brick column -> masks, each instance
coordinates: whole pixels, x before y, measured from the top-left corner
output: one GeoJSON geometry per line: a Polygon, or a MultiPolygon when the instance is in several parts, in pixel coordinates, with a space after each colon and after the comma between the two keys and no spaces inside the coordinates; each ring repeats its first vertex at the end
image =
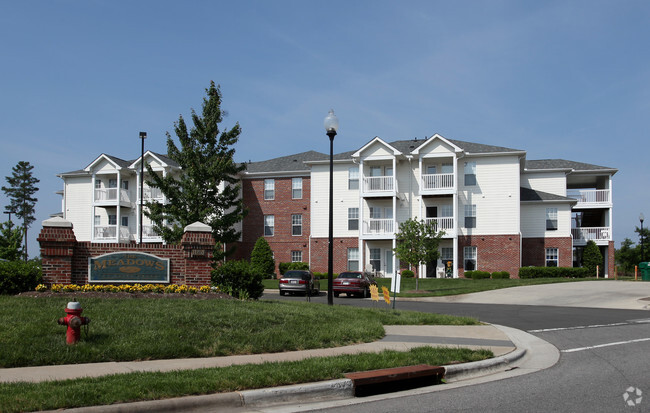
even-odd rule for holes
{"type": "Polygon", "coordinates": [[[41,251],[40,253],[42,261],[43,283],[49,286],[53,284],[72,284],[72,264],[75,246],[77,241],[73,231],[73,227],[72,223],[59,217],[56,217],[43,221],[43,227],[37,239],[40,245],[41,251]]]}
{"type": "Polygon", "coordinates": [[[209,285],[211,282],[211,267],[214,252],[215,242],[212,233],[211,227],[199,222],[186,226],[181,242],[184,259],[185,257],[184,282],[189,286],[196,286],[209,285]]]}

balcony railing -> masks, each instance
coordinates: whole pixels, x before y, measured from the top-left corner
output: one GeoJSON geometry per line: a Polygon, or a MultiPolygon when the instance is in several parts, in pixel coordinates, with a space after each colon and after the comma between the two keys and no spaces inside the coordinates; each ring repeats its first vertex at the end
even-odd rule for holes
{"type": "Polygon", "coordinates": [[[588,240],[598,241],[611,240],[611,227],[582,227],[580,228],[572,228],[572,236],[574,240],[583,241],[590,241],[588,240]]]}
{"type": "Polygon", "coordinates": [[[376,177],[364,177],[364,192],[379,192],[394,191],[394,176],[378,176],[376,177]]]}
{"type": "Polygon", "coordinates": [[[370,219],[368,220],[364,220],[363,231],[364,235],[390,235],[394,234],[394,219],[370,219]]]}
{"type": "Polygon", "coordinates": [[[428,190],[452,189],[454,185],[454,173],[446,173],[444,174],[426,174],[422,175],[422,190],[428,190]]]}
{"type": "Polygon", "coordinates": [[[95,226],[94,231],[94,236],[95,240],[109,240],[107,239],[115,240],[117,232],[117,225],[110,225],[106,226],[95,226]]]}
{"type": "Polygon", "coordinates": [[[602,204],[607,204],[611,203],[610,189],[604,189],[602,190],[580,190],[568,191],[567,194],[568,197],[578,200],[578,205],[583,204],[593,204],[597,205],[602,204]]]}
{"type": "MultiPolygon", "coordinates": [[[[146,187],[143,190],[143,195],[144,201],[157,201],[162,202],[163,200],[163,194],[160,188],[146,187]]],[[[138,195],[139,197],[139,192],[138,195]]]]}
{"type": "MultiPolygon", "coordinates": [[[[94,198],[95,202],[110,202],[117,201],[118,193],[118,188],[96,188],[94,192],[94,198]]],[[[130,197],[128,191],[124,189],[119,190],[120,197],[120,201],[130,202],[130,197]]]]}
{"type": "Polygon", "coordinates": [[[425,221],[428,224],[434,224],[437,231],[444,231],[449,232],[454,229],[454,217],[437,217],[435,218],[426,218],[425,221]]]}
{"type": "Polygon", "coordinates": [[[149,225],[144,225],[143,228],[143,239],[158,239],[162,237],[155,231],[153,226],[149,225]]]}

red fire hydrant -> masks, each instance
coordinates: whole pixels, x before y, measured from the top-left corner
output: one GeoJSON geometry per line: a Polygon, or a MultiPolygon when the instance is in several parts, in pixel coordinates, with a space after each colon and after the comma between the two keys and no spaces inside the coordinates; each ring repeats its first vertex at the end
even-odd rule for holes
{"type": "Polygon", "coordinates": [[[68,326],[66,334],[66,343],[69,345],[76,344],[79,340],[81,336],[81,326],[89,324],[91,320],[87,317],[82,317],[81,314],[83,310],[79,302],[73,301],[75,302],[69,302],[65,311],[69,315],[58,319],[58,324],[68,326]]]}

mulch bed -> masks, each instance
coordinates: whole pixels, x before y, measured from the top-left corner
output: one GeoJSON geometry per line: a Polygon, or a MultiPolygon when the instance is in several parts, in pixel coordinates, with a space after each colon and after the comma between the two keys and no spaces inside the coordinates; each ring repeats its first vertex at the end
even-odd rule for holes
{"type": "Polygon", "coordinates": [[[234,299],[230,295],[221,293],[199,293],[195,294],[183,293],[147,293],[111,292],[57,292],[47,291],[43,292],[31,291],[18,294],[18,296],[39,298],[40,297],[61,297],[81,299],[86,298],[107,298],[130,299],[146,298],[153,299],[186,299],[199,300],[222,299],[234,299]]]}

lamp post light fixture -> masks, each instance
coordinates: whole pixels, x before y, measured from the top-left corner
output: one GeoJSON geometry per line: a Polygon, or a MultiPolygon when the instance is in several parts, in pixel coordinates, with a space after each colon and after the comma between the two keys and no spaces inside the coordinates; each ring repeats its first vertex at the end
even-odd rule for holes
{"type": "Polygon", "coordinates": [[[141,161],[140,170],[140,198],[139,229],[139,241],[141,245],[143,241],[143,198],[144,176],[144,142],[147,136],[147,132],[140,132],[139,137],[142,143],[141,146],[141,156],[140,163],[141,161]]]}
{"type": "Polygon", "coordinates": [[[333,305],[333,142],[339,126],[338,120],[333,110],[330,110],[324,121],[324,126],[330,141],[330,164],[329,187],[329,228],[328,251],[328,295],[327,297],[328,305],[333,305]]]}
{"type": "Polygon", "coordinates": [[[640,228],[641,246],[641,262],[645,262],[644,251],[644,245],[643,238],[644,240],[643,234],[643,230],[644,214],[642,213],[640,213],[639,218],[641,226],[640,228]]]}

